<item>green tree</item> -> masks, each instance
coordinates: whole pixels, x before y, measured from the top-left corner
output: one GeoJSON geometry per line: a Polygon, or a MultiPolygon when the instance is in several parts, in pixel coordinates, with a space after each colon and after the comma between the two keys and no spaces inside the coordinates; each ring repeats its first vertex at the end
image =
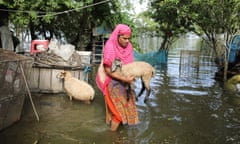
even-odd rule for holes
{"type": "Polygon", "coordinates": [[[153,0],[151,3],[151,7],[149,11],[149,15],[154,19],[154,21],[158,23],[157,29],[156,29],[158,34],[163,38],[163,41],[161,46],[160,49],[168,49],[172,42],[182,35],[183,34],[189,31],[194,30],[194,28],[193,24],[191,20],[185,12],[187,8],[185,5],[188,2],[176,0],[153,0]]]}
{"type": "Polygon", "coordinates": [[[92,29],[97,26],[102,25],[113,27],[115,26],[115,24],[121,21],[123,17],[121,16],[120,5],[118,1],[104,0],[46,0],[37,0],[39,1],[31,0],[11,0],[7,1],[0,1],[0,6],[6,7],[4,8],[9,14],[7,18],[9,22],[15,26],[15,29],[19,28],[22,32],[23,30],[31,32],[31,39],[37,39],[40,35],[46,38],[52,38],[54,34],[56,37],[60,39],[64,37],[68,43],[71,43],[75,45],[79,48],[83,47],[90,42],[92,34],[92,29]]]}
{"type": "Polygon", "coordinates": [[[192,21],[198,26],[198,34],[202,35],[203,34],[208,38],[204,40],[209,43],[210,47],[214,50],[217,60],[217,63],[221,66],[224,66],[225,71],[224,78],[226,81],[227,77],[228,62],[230,50],[225,44],[229,42],[234,34],[236,34],[239,29],[239,19],[239,9],[240,1],[236,0],[209,0],[207,1],[195,0],[188,4],[189,13],[190,12],[191,12],[190,16],[192,21]],[[224,33],[225,35],[225,42],[223,43],[222,44],[222,40],[217,37],[218,34],[222,34],[224,33]],[[225,55],[225,60],[223,65],[222,62],[223,55],[225,55]]]}
{"type": "MultiPolygon", "coordinates": [[[[239,28],[239,24],[240,19],[239,15],[240,11],[240,0],[153,0],[151,3],[150,16],[159,24],[159,28],[158,28],[160,35],[164,40],[162,44],[161,48],[167,48],[166,44],[170,42],[172,37],[167,34],[171,33],[176,38],[181,35],[189,31],[192,31],[201,36],[210,46],[214,51],[217,58],[218,63],[221,67],[221,60],[224,53],[226,58],[224,65],[225,72],[226,73],[228,61],[230,50],[226,47],[225,42],[223,43],[221,42],[222,40],[218,38],[218,35],[224,33],[226,37],[225,38],[227,44],[231,41],[231,37],[238,32],[239,28]],[[224,48],[224,52],[220,53],[224,48]]],[[[225,74],[225,80],[227,75],[225,74]]]]}

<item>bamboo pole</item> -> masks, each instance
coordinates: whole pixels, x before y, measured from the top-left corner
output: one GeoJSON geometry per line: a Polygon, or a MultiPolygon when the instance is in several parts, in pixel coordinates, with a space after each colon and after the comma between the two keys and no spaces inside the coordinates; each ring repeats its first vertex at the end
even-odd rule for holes
{"type": "Polygon", "coordinates": [[[30,90],[28,85],[24,71],[22,65],[21,61],[20,63],[20,67],[22,75],[24,79],[25,84],[28,92],[29,97],[33,110],[38,121],[39,121],[39,117],[34,104],[32,98],[30,90]]]}

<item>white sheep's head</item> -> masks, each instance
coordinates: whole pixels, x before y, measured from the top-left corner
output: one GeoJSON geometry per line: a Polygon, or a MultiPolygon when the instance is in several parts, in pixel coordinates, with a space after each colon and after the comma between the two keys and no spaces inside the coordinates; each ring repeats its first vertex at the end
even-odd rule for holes
{"type": "Polygon", "coordinates": [[[67,78],[72,77],[70,72],[66,71],[61,71],[63,72],[59,72],[56,76],[57,78],[62,79],[66,79],[67,78]]]}
{"type": "Polygon", "coordinates": [[[56,76],[56,78],[61,79],[65,78],[64,77],[64,73],[66,72],[63,71],[61,72],[59,72],[56,76]]]}
{"type": "Polygon", "coordinates": [[[117,58],[112,62],[111,71],[111,72],[115,72],[117,69],[118,68],[119,68],[121,72],[122,65],[121,60],[117,58]]]}

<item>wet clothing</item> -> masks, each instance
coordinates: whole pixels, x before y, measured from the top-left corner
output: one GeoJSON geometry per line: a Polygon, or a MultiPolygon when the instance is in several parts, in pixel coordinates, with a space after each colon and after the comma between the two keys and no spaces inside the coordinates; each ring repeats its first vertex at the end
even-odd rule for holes
{"type": "Polygon", "coordinates": [[[118,122],[122,122],[122,124],[135,125],[139,123],[138,115],[137,110],[135,103],[135,95],[133,90],[131,93],[131,95],[129,100],[127,102],[126,91],[126,87],[124,86],[119,82],[115,80],[112,80],[109,84],[106,90],[105,101],[107,106],[106,117],[106,123],[109,124],[110,124],[111,120],[118,122]]]}
{"type": "Polygon", "coordinates": [[[104,68],[103,64],[104,65],[108,67],[111,67],[112,63],[116,58],[120,59],[123,65],[134,61],[134,58],[132,44],[129,42],[127,46],[124,48],[120,46],[118,41],[119,35],[121,35],[126,34],[131,35],[131,29],[126,25],[122,24],[118,24],[110,36],[103,50],[103,58],[98,70],[96,77],[96,82],[99,88],[102,92],[105,97],[106,107],[106,123],[108,124],[112,121],[118,122],[123,124],[134,125],[138,123],[140,123],[139,122],[136,105],[135,102],[135,93],[133,92],[131,93],[131,97],[129,101],[127,101],[127,99],[126,86],[120,81],[112,79],[111,77],[105,74],[104,68]]]}
{"type": "Polygon", "coordinates": [[[105,93],[105,89],[111,80],[112,79],[108,76],[104,74],[103,64],[108,66],[111,67],[112,63],[112,62],[115,58],[119,58],[123,64],[126,64],[134,61],[134,57],[132,45],[130,42],[126,48],[122,48],[118,43],[118,36],[121,34],[131,34],[131,30],[130,29],[127,25],[120,24],[116,26],[116,27],[110,36],[104,47],[103,52],[103,58],[99,68],[99,72],[97,74],[96,78],[96,82],[102,93],[105,93]]]}

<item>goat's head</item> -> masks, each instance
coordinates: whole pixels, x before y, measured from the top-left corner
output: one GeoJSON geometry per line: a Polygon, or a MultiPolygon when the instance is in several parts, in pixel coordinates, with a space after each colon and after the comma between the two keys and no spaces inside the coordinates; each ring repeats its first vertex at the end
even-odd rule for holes
{"type": "Polygon", "coordinates": [[[121,60],[116,58],[112,63],[111,70],[111,72],[114,72],[118,69],[116,68],[120,68],[121,71],[122,65],[121,60]]]}

